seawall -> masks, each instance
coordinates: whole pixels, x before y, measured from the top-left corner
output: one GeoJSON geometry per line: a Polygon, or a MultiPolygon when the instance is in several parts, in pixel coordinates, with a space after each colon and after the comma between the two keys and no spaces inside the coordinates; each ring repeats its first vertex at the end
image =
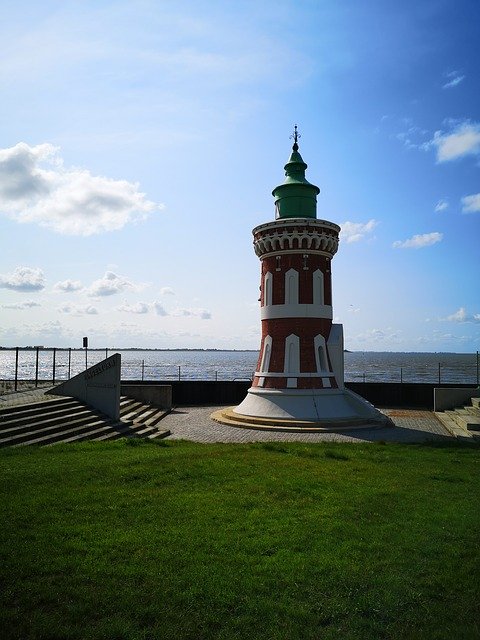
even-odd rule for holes
{"type": "MultiPolygon", "coordinates": [[[[358,394],[379,408],[385,407],[392,408],[413,408],[433,410],[434,406],[434,389],[455,387],[476,390],[475,385],[461,384],[403,383],[349,382],[344,385],[352,391],[358,394]]],[[[216,405],[236,405],[242,401],[251,385],[251,381],[139,381],[127,380],[123,384],[144,386],[169,385],[172,389],[172,406],[216,405]]]]}

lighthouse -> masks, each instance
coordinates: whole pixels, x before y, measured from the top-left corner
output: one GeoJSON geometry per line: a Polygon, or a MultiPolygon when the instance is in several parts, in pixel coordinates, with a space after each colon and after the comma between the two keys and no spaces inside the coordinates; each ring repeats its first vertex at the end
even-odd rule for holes
{"type": "Polygon", "coordinates": [[[252,384],[245,399],[236,407],[215,412],[211,417],[221,423],[267,429],[298,430],[322,430],[382,426],[389,424],[389,419],[361,397],[344,387],[344,369],[343,325],[333,323],[332,287],[332,260],[338,249],[340,227],[335,223],[317,218],[317,199],[320,189],[305,178],[307,166],[299,152],[298,140],[300,135],[295,124],[291,154],[285,166],[285,180],[273,190],[276,220],[255,226],[253,233],[254,250],[261,263],[260,297],[261,341],[258,361],[252,384]]]}

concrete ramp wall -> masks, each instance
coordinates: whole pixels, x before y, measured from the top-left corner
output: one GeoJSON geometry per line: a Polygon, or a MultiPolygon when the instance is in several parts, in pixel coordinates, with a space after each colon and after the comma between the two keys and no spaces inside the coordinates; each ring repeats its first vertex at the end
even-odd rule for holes
{"type": "Polygon", "coordinates": [[[74,397],[91,407],[98,410],[112,418],[118,420],[120,413],[120,401],[121,355],[117,353],[91,367],[67,381],[46,392],[53,395],[60,396],[74,397]]]}
{"type": "Polygon", "coordinates": [[[450,388],[434,388],[434,411],[443,411],[453,409],[461,406],[465,404],[470,404],[470,398],[480,396],[480,389],[450,388]]]}
{"type": "Polygon", "coordinates": [[[142,403],[147,404],[167,410],[172,410],[172,386],[163,384],[148,384],[123,382],[121,385],[121,394],[142,402],[142,403]]]}

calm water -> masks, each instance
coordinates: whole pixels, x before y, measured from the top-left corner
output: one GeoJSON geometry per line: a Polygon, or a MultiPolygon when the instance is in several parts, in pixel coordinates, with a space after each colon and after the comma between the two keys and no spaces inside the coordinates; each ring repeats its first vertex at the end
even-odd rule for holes
{"type": "MultiPolygon", "coordinates": [[[[361,352],[345,353],[345,381],[388,382],[402,382],[459,383],[477,384],[477,354],[361,352]]],[[[259,353],[243,351],[112,351],[107,354],[122,353],[122,379],[169,380],[179,379],[204,380],[230,380],[251,379],[259,353]]],[[[18,380],[35,380],[36,362],[36,351],[19,351],[18,380]]],[[[0,380],[12,380],[15,375],[15,350],[0,350],[0,380]]],[[[38,379],[52,379],[53,367],[53,350],[39,351],[38,379]]],[[[69,351],[57,350],[55,356],[55,379],[61,380],[69,378],[69,351]]],[[[81,351],[71,351],[70,377],[85,369],[85,353],[81,351]]],[[[106,357],[105,351],[88,351],[88,363],[89,367],[106,357]]]]}

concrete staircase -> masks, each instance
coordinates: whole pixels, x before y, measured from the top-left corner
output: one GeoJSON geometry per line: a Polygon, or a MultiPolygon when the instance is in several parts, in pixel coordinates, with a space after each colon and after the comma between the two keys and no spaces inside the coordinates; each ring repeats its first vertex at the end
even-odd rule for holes
{"type": "Polygon", "coordinates": [[[51,399],[27,404],[17,404],[0,409],[0,447],[27,445],[48,445],[60,442],[77,442],[87,440],[99,441],[116,439],[123,437],[162,438],[171,434],[168,430],[160,428],[159,423],[166,414],[165,410],[147,405],[127,397],[122,397],[120,404],[120,420],[116,421],[72,398],[50,396],[51,399]]]}
{"type": "Polygon", "coordinates": [[[475,439],[480,440],[480,398],[474,396],[471,400],[471,405],[435,413],[436,416],[450,433],[458,438],[475,439]]]}

